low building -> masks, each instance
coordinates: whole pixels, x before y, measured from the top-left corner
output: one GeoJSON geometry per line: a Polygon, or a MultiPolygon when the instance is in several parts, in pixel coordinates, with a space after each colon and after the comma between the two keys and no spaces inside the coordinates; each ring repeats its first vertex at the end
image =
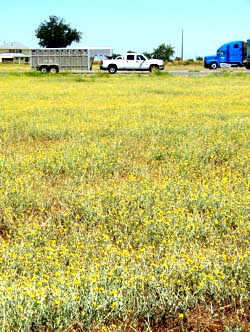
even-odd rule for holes
{"type": "Polygon", "coordinates": [[[26,46],[19,42],[11,42],[9,43],[5,43],[2,45],[0,45],[0,63],[28,63],[30,62],[31,52],[30,48],[26,46]]]}

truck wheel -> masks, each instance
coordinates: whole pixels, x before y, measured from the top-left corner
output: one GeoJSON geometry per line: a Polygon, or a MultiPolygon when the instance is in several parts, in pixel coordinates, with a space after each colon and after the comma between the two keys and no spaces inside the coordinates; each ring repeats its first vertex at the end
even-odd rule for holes
{"type": "Polygon", "coordinates": [[[117,70],[117,67],[114,65],[110,65],[108,68],[109,73],[111,74],[115,74],[117,70]]]}
{"type": "Polygon", "coordinates": [[[209,69],[210,69],[214,70],[218,68],[218,64],[216,62],[212,62],[209,67],[209,69]]]}
{"type": "Polygon", "coordinates": [[[250,62],[249,62],[245,64],[245,68],[248,69],[250,69],[250,62]]]}
{"type": "Polygon", "coordinates": [[[57,66],[50,66],[49,71],[50,73],[55,74],[59,72],[57,71],[59,71],[57,66]]]}
{"type": "Polygon", "coordinates": [[[150,72],[153,72],[159,69],[160,68],[156,65],[151,65],[149,69],[150,72]]]}
{"type": "Polygon", "coordinates": [[[40,66],[39,71],[42,73],[48,73],[49,71],[49,70],[48,66],[40,66]]]}

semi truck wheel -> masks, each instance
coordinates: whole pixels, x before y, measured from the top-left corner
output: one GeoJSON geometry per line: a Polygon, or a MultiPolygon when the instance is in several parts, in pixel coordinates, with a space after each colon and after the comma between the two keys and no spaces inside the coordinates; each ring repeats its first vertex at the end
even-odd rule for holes
{"type": "Polygon", "coordinates": [[[108,68],[109,73],[111,74],[115,74],[117,70],[117,67],[114,65],[110,65],[108,68]]]}
{"type": "Polygon", "coordinates": [[[218,68],[218,64],[216,62],[212,62],[210,65],[209,69],[210,69],[214,70],[218,68]]]}

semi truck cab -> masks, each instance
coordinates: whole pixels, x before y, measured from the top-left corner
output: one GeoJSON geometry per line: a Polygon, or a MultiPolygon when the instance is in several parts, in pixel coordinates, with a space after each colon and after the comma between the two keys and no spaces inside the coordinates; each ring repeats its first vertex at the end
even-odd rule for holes
{"type": "Polygon", "coordinates": [[[238,41],[230,42],[222,45],[217,51],[215,56],[204,56],[204,68],[214,69],[226,67],[240,67],[244,66],[248,69],[250,69],[250,40],[246,41],[248,42],[238,41]]]}

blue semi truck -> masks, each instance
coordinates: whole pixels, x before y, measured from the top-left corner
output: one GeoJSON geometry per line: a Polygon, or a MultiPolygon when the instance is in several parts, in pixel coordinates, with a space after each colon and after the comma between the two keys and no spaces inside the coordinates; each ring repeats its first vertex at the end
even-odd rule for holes
{"type": "Polygon", "coordinates": [[[204,56],[204,68],[214,69],[226,67],[244,67],[250,70],[250,40],[245,41],[247,42],[241,41],[236,41],[227,43],[222,45],[217,51],[216,55],[210,56],[204,56]]]}

